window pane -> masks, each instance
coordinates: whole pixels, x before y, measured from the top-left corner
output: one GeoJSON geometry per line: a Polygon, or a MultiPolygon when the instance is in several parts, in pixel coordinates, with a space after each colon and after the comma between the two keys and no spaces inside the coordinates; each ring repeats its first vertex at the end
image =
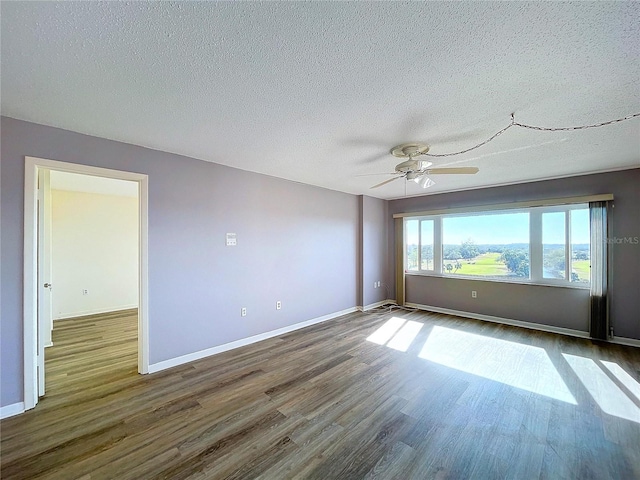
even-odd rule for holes
{"type": "Polygon", "coordinates": [[[434,252],[433,248],[434,240],[434,220],[424,220],[420,222],[421,234],[421,263],[420,270],[434,270],[434,252]]]}
{"type": "Polygon", "coordinates": [[[565,279],[566,271],[566,262],[565,247],[566,243],[565,222],[565,218],[566,212],[548,212],[542,214],[542,232],[543,254],[543,278],[560,279],[565,279]]]}
{"type": "Polygon", "coordinates": [[[406,255],[406,267],[407,271],[418,271],[418,243],[419,239],[418,232],[419,220],[407,220],[405,234],[406,241],[405,249],[406,255]]]}
{"type": "Polygon", "coordinates": [[[570,280],[573,282],[586,283],[590,282],[590,229],[589,210],[588,209],[572,210],[570,214],[571,250],[571,276],[570,280]]]}
{"type": "Polygon", "coordinates": [[[442,222],[443,234],[443,273],[470,276],[497,277],[514,277],[529,278],[530,263],[529,256],[529,215],[526,211],[517,213],[502,213],[449,217],[444,217],[442,222]]]}

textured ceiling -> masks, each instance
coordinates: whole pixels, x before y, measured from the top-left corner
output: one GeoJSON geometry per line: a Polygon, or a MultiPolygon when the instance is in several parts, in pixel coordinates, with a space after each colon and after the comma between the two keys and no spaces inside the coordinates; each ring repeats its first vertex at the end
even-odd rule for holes
{"type": "MultiPolygon", "coordinates": [[[[447,153],[472,146],[509,124],[511,111],[523,124],[566,126],[600,122],[640,112],[640,2],[435,2],[415,3],[387,2],[215,2],[1,2],[1,107],[3,115],[148,147],[350,193],[395,198],[405,195],[405,183],[399,180],[373,191],[369,187],[389,177],[358,175],[391,172],[398,161],[388,153],[395,144],[412,141],[429,142],[432,153],[447,153]]],[[[574,132],[540,132],[513,128],[489,144],[466,154],[436,160],[434,166],[479,166],[478,175],[433,177],[437,184],[426,191],[409,181],[407,196],[640,166],[640,117],[616,125],[574,132]]]]}

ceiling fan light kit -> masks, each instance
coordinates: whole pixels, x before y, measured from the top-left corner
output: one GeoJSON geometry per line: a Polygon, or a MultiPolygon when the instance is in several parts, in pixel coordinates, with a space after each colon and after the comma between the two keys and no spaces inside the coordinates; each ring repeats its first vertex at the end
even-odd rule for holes
{"type": "Polygon", "coordinates": [[[422,188],[427,188],[432,186],[436,183],[431,179],[425,175],[424,175],[420,178],[416,178],[414,181],[419,184],[422,188]]]}

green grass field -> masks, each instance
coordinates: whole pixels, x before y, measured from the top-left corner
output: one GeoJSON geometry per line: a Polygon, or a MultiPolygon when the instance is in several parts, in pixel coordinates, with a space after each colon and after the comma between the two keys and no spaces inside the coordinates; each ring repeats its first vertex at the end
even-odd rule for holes
{"type": "MultiPolygon", "coordinates": [[[[474,258],[469,261],[461,259],[457,261],[449,260],[444,260],[445,273],[451,274],[462,275],[489,276],[511,276],[506,266],[501,262],[499,253],[485,253],[474,258]],[[455,268],[450,271],[446,270],[446,264],[450,264],[455,268]],[[456,262],[460,263],[462,267],[455,271],[456,262]]],[[[578,274],[580,281],[590,281],[590,260],[573,260],[572,265],[573,271],[578,274]]]]}
{"type": "Polygon", "coordinates": [[[590,281],[590,260],[573,260],[572,265],[573,271],[578,274],[580,281],[590,281]]]}
{"type": "Polygon", "coordinates": [[[445,269],[447,264],[452,264],[455,268],[450,272],[445,270],[446,273],[464,275],[489,276],[506,276],[511,275],[504,264],[500,260],[500,253],[485,253],[474,258],[469,261],[465,260],[458,260],[462,267],[456,271],[455,270],[456,261],[444,260],[445,269]]]}

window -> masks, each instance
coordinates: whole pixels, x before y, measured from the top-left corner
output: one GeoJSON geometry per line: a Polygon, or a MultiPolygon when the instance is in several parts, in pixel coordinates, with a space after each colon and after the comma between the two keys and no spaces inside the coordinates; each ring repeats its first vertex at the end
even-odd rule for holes
{"type": "Polygon", "coordinates": [[[546,212],[542,214],[542,235],[543,257],[543,278],[548,279],[564,279],[566,275],[566,212],[546,212]]]}
{"type": "Polygon", "coordinates": [[[434,271],[434,224],[433,220],[422,220],[420,223],[420,270],[434,271]]]}
{"type": "Polygon", "coordinates": [[[418,253],[420,245],[419,244],[419,220],[407,220],[405,223],[405,267],[407,271],[419,271],[419,264],[418,253]]]}
{"type": "Polygon", "coordinates": [[[529,216],[528,212],[501,213],[485,213],[473,215],[442,217],[443,250],[443,273],[455,275],[491,277],[529,277],[529,216]]]}
{"type": "Polygon", "coordinates": [[[407,271],[415,272],[424,271],[434,271],[434,221],[429,219],[408,219],[405,223],[405,267],[407,271]]]}
{"type": "Polygon", "coordinates": [[[588,207],[587,208],[575,209],[568,212],[570,224],[570,252],[571,272],[569,280],[573,282],[587,284],[590,282],[590,220],[588,207]]]}
{"type": "Polygon", "coordinates": [[[412,274],[419,274],[474,278],[491,280],[588,286],[590,279],[590,225],[588,204],[578,204],[547,207],[538,207],[453,214],[440,214],[421,217],[405,217],[405,272],[412,274]]]}
{"type": "Polygon", "coordinates": [[[590,224],[588,208],[576,208],[559,211],[542,211],[542,235],[543,267],[542,278],[547,279],[559,280],[574,283],[589,283],[590,279],[590,224]]]}

